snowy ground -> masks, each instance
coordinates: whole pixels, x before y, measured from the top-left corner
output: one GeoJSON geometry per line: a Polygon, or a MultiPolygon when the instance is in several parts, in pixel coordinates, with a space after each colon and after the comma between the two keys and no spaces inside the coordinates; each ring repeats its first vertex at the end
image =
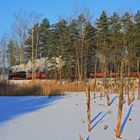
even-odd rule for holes
{"type": "MultiPolygon", "coordinates": [[[[116,127],[117,108],[118,104],[118,99],[117,95],[113,94],[110,95],[111,99],[110,114],[107,113],[106,100],[105,96],[101,101],[99,95],[96,95],[96,99],[93,99],[93,95],[91,95],[91,110],[92,114],[91,119],[91,133],[87,133],[87,116],[86,112],[87,110],[86,97],[84,93],[74,93],[65,96],[53,97],[50,98],[46,97],[36,97],[32,96],[22,97],[0,97],[0,140],[79,140],[79,133],[83,136],[84,140],[116,140],[114,128],[116,127]],[[104,125],[106,125],[108,129],[104,130],[104,125]]],[[[122,140],[140,140],[140,101],[135,100],[129,107],[125,102],[123,109],[123,115],[121,131],[122,140]]]]}

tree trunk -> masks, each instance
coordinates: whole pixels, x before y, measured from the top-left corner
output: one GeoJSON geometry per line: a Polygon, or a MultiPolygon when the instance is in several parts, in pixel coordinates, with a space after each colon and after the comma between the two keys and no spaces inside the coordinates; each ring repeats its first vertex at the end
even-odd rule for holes
{"type": "Polygon", "coordinates": [[[129,98],[128,101],[128,105],[130,105],[135,98],[134,93],[135,95],[135,86],[136,85],[132,84],[130,90],[129,98]]]}
{"type": "Polygon", "coordinates": [[[138,80],[138,100],[140,100],[140,77],[139,73],[140,65],[140,61],[138,59],[137,64],[137,68],[138,80]]]}
{"type": "Polygon", "coordinates": [[[18,31],[21,33],[19,35],[20,41],[19,54],[19,60],[21,65],[22,63],[22,56],[23,58],[22,53],[22,46],[23,48],[22,44],[23,46],[22,39],[23,39],[21,31],[18,31]]]}
{"type": "Polygon", "coordinates": [[[20,45],[19,52],[19,54],[20,64],[22,64],[22,45],[20,45]]]}
{"type": "Polygon", "coordinates": [[[82,136],[80,134],[80,140],[83,140],[82,136]]]}
{"type": "Polygon", "coordinates": [[[90,89],[89,84],[86,88],[87,102],[87,118],[88,130],[90,133],[91,129],[90,125],[91,123],[91,116],[90,103],[90,89]]]}
{"type": "Polygon", "coordinates": [[[138,90],[138,100],[140,100],[140,81],[139,79],[138,90]]]}
{"type": "Polygon", "coordinates": [[[34,36],[33,38],[34,33],[34,29],[32,27],[32,80],[34,80],[34,36]]]}
{"type": "Polygon", "coordinates": [[[78,52],[78,48],[77,43],[75,43],[76,51],[76,57],[77,69],[78,75],[78,79],[81,83],[81,78],[80,65],[78,52]]]}
{"type": "Polygon", "coordinates": [[[107,102],[107,106],[110,106],[110,101],[109,94],[109,90],[106,86],[104,90],[106,96],[107,102]]]}
{"type": "Polygon", "coordinates": [[[94,100],[96,96],[95,88],[96,90],[96,83],[97,79],[96,75],[97,67],[97,58],[95,58],[95,63],[93,77],[95,74],[95,76],[94,80],[95,78],[93,88],[94,96],[94,100]]]}
{"type": "MultiPolygon", "coordinates": [[[[36,36],[37,40],[36,40],[35,53],[34,60],[36,60],[38,55],[38,51],[39,39],[39,27],[37,27],[37,31],[36,36]]],[[[34,76],[33,76],[35,80],[36,78],[36,72],[37,74],[36,70],[37,68],[38,67],[34,66],[33,67],[34,71],[33,69],[34,73],[33,71],[34,76]]]]}
{"type": "Polygon", "coordinates": [[[123,59],[121,62],[121,71],[120,69],[121,73],[120,71],[121,76],[120,74],[121,81],[120,86],[119,100],[118,112],[117,121],[116,133],[116,137],[119,138],[120,138],[121,132],[121,124],[122,116],[123,102],[123,90],[124,86],[123,83],[124,85],[123,80],[123,59]]]}
{"type": "Polygon", "coordinates": [[[6,49],[5,51],[6,44],[6,40],[4,38],[2,41],[2,54],[3,52],[2,57],[2,80],[5,81],[5,67],[6,55],[6,51],[5,53],[6,49]]]}

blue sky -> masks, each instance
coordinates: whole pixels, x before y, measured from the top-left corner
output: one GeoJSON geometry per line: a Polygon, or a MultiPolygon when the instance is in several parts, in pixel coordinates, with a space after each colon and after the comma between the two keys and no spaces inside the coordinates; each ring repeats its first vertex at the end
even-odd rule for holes
{"type": "Polygon", "coordinates": [[[65,16],[65,17],[69,17],[72,15],[75,8],[81,10],[79,9],[83,9],[85,7],[89,8],[90,12],[93,16],[94,21],[100,14],[102,10],[105,10],[109,15],[113,12],[115,11],[121,14],[122,14],[126,11],[133,13],[140,9],[140,0],[0,0],[0,39],[2,35],[7,32],[7,33],[10,32],[11,25],[14,21],[14,13],[16,13],[21,9],[26,12],[29,13],[33,12],[44,15],[43,16],[43,17],[47,17],[50,21],[52,23],[54,23],[58,21],[58,17],[65,16]]]}

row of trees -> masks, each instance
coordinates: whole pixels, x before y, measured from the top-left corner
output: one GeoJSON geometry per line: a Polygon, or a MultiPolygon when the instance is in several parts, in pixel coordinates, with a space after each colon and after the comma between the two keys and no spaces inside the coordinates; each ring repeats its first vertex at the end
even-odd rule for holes
{"type": "Polygon", "coordinates": [[[10,66],[17,64],[25,63],[29,60],[33,61],[38,58],[44,57],[48,57],[48,59],[59,57],[65,62],[65,66],[60,67],[60,69],[52,68],[57,78],[71,78],[81,80],[87,77],[87,73],[92,71],[97,72],[101,72],[110,73],[119,71],[122,57],[125,58],[125,73],[129,74],[130,71],[139,71],[140,51],[140,11],[138,11],[133,17],[128,11],[122,16],[115,12],[109,17],[105,11],[103,11],[98,19],[92,24],[89,14],[83,13],[76,16],[70,20],[62,19],[54,24],[50,24],[49,20],[46,18],[39,22],[39,16],[33,14],[30,18],[30,26],[26,19],[24,14],[16,14],[16,24],[14,24],[14,37],[9,40],[8,47],[8,58],[10,66]]]}

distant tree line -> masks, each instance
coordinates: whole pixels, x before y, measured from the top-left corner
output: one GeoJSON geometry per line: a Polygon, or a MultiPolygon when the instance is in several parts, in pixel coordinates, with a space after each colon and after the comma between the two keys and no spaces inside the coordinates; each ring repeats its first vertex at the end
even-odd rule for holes
{"type": "Polygon", "coordinates": [[[30,18],[31,26],[28,26],[23,15],[16,15],[16,23],[14,29],[15,36],[12,37],[8,43],[7,54],[8,62],[10,66],[18,64],[25,63],[29,60],[34,60],[43,57],[48,57],[48,59],[59,57],[66,64],[58,69],[53,67],[52,71],[55,78],[60,79],[64,78],[81,80],[87,78],[87,73],[92,72],[104,72],[108,74],[112,73],[119,72],[122,58],[125,60],[124,69],[124,73],[128,76],[131,71],[135,71],[139,72],[140,68],[139,64],[140,62],[140,10],[135,15],[131,15],[128,11],[121,16],[115,11],[111,16],[108,16],[106,12],[103,10],[101,14],[94,24],[90,20],[89,16],[84,13],[79,14],[70,20],[62,19],[54,24],[50,24],[49,19],[46,18],[41,21],[37,21],[36,15],[34,18],[30,18]]]}

